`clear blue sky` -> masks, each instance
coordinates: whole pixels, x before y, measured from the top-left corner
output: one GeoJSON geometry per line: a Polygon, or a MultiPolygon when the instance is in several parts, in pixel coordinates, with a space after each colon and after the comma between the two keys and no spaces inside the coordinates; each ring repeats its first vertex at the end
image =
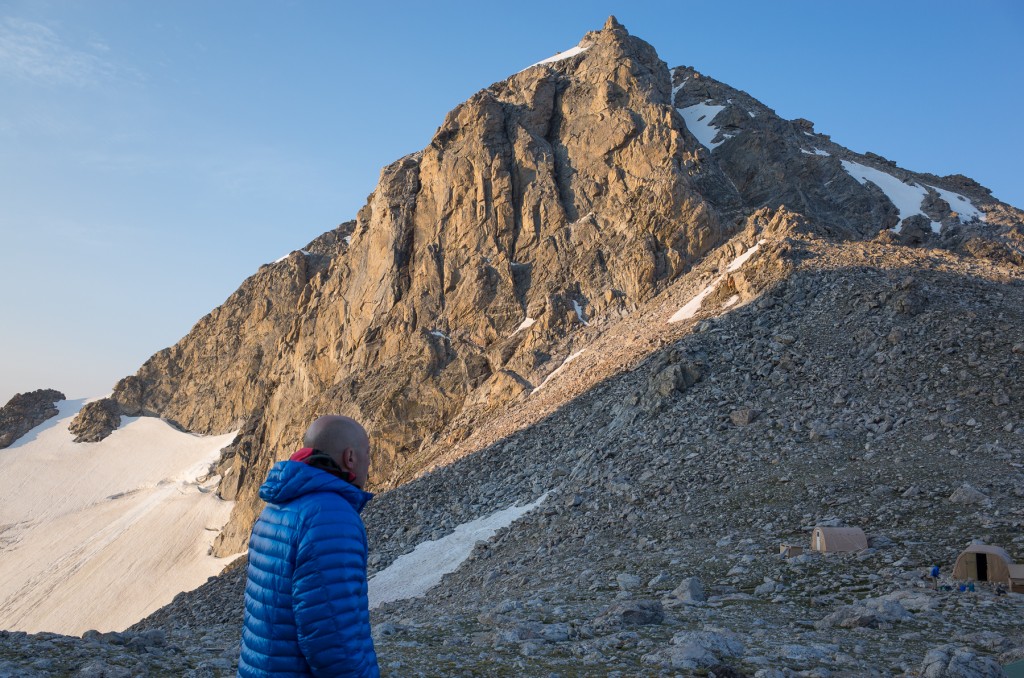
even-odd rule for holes
{"type": "Polygon", "coordinates": [[[912,170],[970,175],[1012,205],[1024,206],[1024,132],[1019,122],[1024,106],[1024,2],[686,2],[330,2],[154,0],[0,0],[0,405],[16,392],[55,386],[71,397],[101,395],[154,352],[175,342],[254,271],[356,214],[386,163],[426,145],[446,112],[480,88],[565,48],[613,14],[633,33],[651,42],[670,66],[687,65],[748,92],[787,118],[803,117],[852,150],[878,152],[912,170]]]}

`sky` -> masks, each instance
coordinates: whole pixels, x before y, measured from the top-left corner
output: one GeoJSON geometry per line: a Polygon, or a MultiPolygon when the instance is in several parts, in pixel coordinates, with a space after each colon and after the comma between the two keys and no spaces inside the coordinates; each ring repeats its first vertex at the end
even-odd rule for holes
{"type": "Polygon", "coordinates": [[[734,2],[727,5],[681,0],[670,2],[378,2],[234,0],[0,0],[0,349],[0,405],[17,392],[56,387],[72,398],[105,395],[119,378],[134,373],[151,354],[174,343],[258,269],[355,215],[373,189],[382,166],[426,146],[447,112],[481,88],[573,45],[613,13],[631,32],[651,43],[669,66],[687,65],[753,95],[785,118],[808,118],[833,140],[858,152],[876,152],[911,170],[972,176],[1005,202],[1024,207],[1024,129],[1016,122],[1024,108],[1023,5],[1015,0],[967,2],[734,2]]]}

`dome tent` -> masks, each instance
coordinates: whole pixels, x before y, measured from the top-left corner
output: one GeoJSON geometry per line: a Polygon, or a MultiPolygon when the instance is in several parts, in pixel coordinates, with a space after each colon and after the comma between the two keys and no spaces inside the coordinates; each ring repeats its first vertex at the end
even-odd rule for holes
{"type": "Polygon", "coordinates": [[[971,544],[959,555],[955,563],[952,575],[953,579],[959,580],[990,581],[1012,585],[1010,574],[1010,569],[1014,564],[1013,558],[1001,547],[983,544],[971,544]]]}

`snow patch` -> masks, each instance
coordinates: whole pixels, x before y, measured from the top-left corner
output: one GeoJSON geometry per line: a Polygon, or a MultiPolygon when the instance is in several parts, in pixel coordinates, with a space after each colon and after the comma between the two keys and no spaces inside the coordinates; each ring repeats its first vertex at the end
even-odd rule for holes
{"type": "Polygon", "coordinates": [[[583,312],[581,307],[578,302],[574,299],[572,302],[576,314],[581,323],[585,326],[589,326],[590,323],[584,319],[583,312]]]}
{"type": "Polygon", "coordinates": [[[812,151],[808,151],[804,149],[800,149],[802,153],[810,155],[814,155],[828,157],[830,156],[830,153],[813,147],[812,151]]]}
{"type": "Polygon", "coordinates": [[[686,76],[680,84],[672,88],[672,100],[673,104],[677,93],[683,89],[690,78],[690,76],[686,76]]]}
{"type": "MultiPolygon", "coordinates": [[[[907,218],[916,214],[922,214],[921,205],[927,194],[926,189],[913,183],[908,184],[885,172],[852,161],[842,160],[842,165],[847,172],[862,185],[867,182],[871,182],[885,193],[888,198],[896,207],[899,213],[899,222],[892,230],[897,233],[901,231],[903,221],[907,218]]],[[[932,228],[937,231],[936,225],[933,221],[932,228]]]]}
{"type": "Polygon", "coordinates": [[[89,629],[122,630],[169,602],[176,594],[195,588],[222,570],[229,561],[208,555],[214,537],[227,521],[234,503],[220,500],[213,491],[219,477],[209,475],[209,469],[236,434],[202,437],[179,431],[154,417],[122,418],[121,427],[99,443],[74,443],[68,426],[86,400],[58,402],[58,414],[0,452],[0,509],[0,628],[30,632],[47,631],[75,635],[89,629]]]}
{"type": "Polygon", "coordinates": [[[448,340],[450,338],[445,333],[439,330],[431,330],[429,333],[434,336],[448,340]]]}
{"type": "Polygon", "coordinates": [[[705,298],[715,291],[722,281],[722,277],[718,277],[710,283],[700,292],[669,318],[668,323],[675,323],[692,318],[700,309],[705,298]]]}
{"type": "Polygon", "coordinates": [[[348,235],[350,236],[344,236],[343,239],[346,244],[351,244],[352,236],[348,235]]]}
{"type": "MultiPolygon", "coordinates": [[[[284,260],[288,258],[290,255],[296,251],[293,251],[275,260],[273,263],[279,263],[284,260]]],[[[303,249],[295,250],[306,256],[310,254],[309,252],[303,249]]]]}
{"type": "Polygon", "coordinates": [[[723,308],[728,308],[736,304],[740,300],[740,295],[734,295],[723,303],[723,308]]]}
{"type": "Polygon", "coordinates": [[[437,540],[420,543],[412,552],[399,557],[392,564],[369,579],[368,584],[369,608],[373,609],[384,603],[422,596],[441,581],[443,575],[454,572],[469,556],[477,542],[489,540],[499,530],[508,526],[541,504],[547,496],[547,492],[532,503],[522,506],[512,506],[458,526],[452,533],[437,540]]]}
{"type": "Polygon", "coordinates": [[[586,349],[582,349],[574,353],[567,357],[559,367],[552,371],[532,393],[539,392],[541,389],[558,375],[560,374],[562,370],[583,353],[586,349]]]}
{"type": "Polygon", "coordinates": [[[933,186],[927,187],[937,192],[943,200],[947,202],[952,210],[957,212],[961,223],[966,223],[976,219],[986,221],[986,215],[964,196],[960,194],[933,186]]]}
{"type": "MultiPolygon", "coordinates": [[[[688,302],[669,318],[668,323],[677,323],[694,317],[701,307],[706,297],[713,293],[724,280],[726,275],[721,275],[713,279],[710,283],[688,302]]],[[[734,258],[726,267],[726,272],[731,273],[738,270],[759,250],[760,246],[768,241],[763,239],[734,258]]],[[[726,308],[734,304],[739,300],[739,296],[735,295],[723,305],[726,308]]]]}
{"type": "Polygon", "coordinates": [[[752,247],[748,249],[736,257],[727,265],[726,270],[728,272],[735,272],[759,250],[760,246],[766,242],[766,240],[761,240],[752,247]]]}
{"type": "Polygon", "coordinates": [[[528,317],[526,317],[522,322],[513,332],[510,336],[514,336],[516,334],[521,331],[529,328],[535,323],[535,319],[528,317]]]}
{"type": "Polygon", "coordinates": [[[702,103],[677,110],[682,116],[690,132],[697,138],[700,143],[710,150],[712,150],[734,135],[726,135],[724,140],[716,143],[712,141],[719,133],[718,128],[713,125],[712,121],[719,112],[724,110],[725,106],[706,103],[702,103]]]}
{"type": "Polygon", "coordinates": [[[584,52],[590,47],[587,46],[578,45],[574,47],[545,59],[535,63],[518,72],[522,72],[539,65],[554,63],[571,57],[584,52]]]}

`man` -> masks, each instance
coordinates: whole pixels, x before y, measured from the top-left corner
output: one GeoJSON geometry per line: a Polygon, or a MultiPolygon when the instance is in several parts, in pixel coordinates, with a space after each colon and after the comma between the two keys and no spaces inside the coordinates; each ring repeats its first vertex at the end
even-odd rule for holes
{"type": "Polygon", "coordinates": [[[370,631],[366,578],[367,538],[359,513],[373,495],[363,491],[369,468],[369,439],[363,427],[349,417],[323,416],[312,422],[304,437],[304,447],[288,460],[275,464],[259,493],[267,505],[254,526],[249,546],[244,625],[238,673],[242,678],[297,676],[327,676],[378,677],[379,671],[370,631]]]}

